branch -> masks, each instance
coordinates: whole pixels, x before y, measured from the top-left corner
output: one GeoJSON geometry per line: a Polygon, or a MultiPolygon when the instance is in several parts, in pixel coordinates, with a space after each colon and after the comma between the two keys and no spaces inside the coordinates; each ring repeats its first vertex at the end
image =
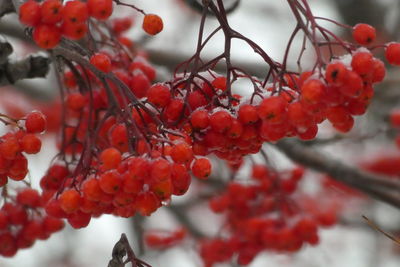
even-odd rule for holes
{"type": "Polygon", "coordinates": [[[276,147],[284,153],[291,159],[296,162],[312,169],[328,174],[337,181],[344,183],[365,193],[370,196],[400,209],[400,183],[389,178],[372,174],[351,166],[345,164],[311,148],[297,141],[289,140],[284,140],[277,142],[276,147]]]}
{"type": "Polygon", "coordinates": [[[131,247],[127,238],[125,234],[123,232],[120,239],[115,245],[112,252],[112,258],[109,262],[108,267],[123,267],[128,263],[130,262],[132,267],[151,267],[150,265],[143,261],[137,258],[131,247]]]}
{"type": "Polygon", "coordinates": [[[49,58],[39,55],[31,55],[21,60],[13,61],[8,61],[0,65],[0,86],[4,86],[10,84],[12,84],[19,80],[29,78],[34,78],[45,77],[49,70],[50,60],[49,58]]]}
{"type": "Polygon", "coordinates": [[[12,1],[8,0],[3,0],[1,1],[0,2],[0,18],[5,15],[9,13],[15,12],[15,10],[12,1]]]}
{"type": "Polygon", "coordinates": [[[9,55],[11,55],[13,51],[13,48],[11,44],[7,41],[4,38],[0,37],[0,64],[4,64],[8,59],[9,55]]]}

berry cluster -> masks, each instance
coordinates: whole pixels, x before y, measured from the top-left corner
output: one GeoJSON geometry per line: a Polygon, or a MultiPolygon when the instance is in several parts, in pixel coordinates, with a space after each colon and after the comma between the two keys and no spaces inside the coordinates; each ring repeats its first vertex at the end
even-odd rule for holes
{"type": "Polygon", "coordinates": [[[40,3],[33,0],[29,0],[20,6],[19,17],[21,23],[33,28],[33,39],[38,46],[44,49],[50,49],[58,45],[62,36],[72,40],[78,40],[84,37],[88,30],[88,22],[89,16],[98,20],[105,20],[109,18],[113,11],[113,0],[95,0],[81,1],[77,0],[69,1],[64,4],[59,0],[46,0],[40,3]]]}
{"type": "Polygon", "coordinates": [[[5,196],[5,202],[0,210],[0,255],[8,257],[14,256],[19,249],[28,248],[34,244],[36,240],[45,240],[49,238],[51,234],[59,231],[63,229],[65,223],[61,220],[47,215],[42,208],[47,201],[47,195],[40,195],[39,192],[33,189],[24,187],[26,188],[20,188],[12,198],[9,191],[5,196]]]}
{"type": "Polygon", "coordinates": [[[206,155],[213,152],[219,157],[233,163],[239,163],[244,155],[258,152],[263,142],[274,142],[286,137],[297,136],[301,139],[308,140],[313,139],[318,131],[318,124],[328,119],[336,129],[342,132],[347,132],[353,127],[354,121],[353,116],[364,114],[374,93],[372,85],[383,80],[385,69],[383,62],[375,58],[366,48],[361,48],[351,54],[340,59],[332,60],[324,69],[304,72],[300,74],[286,74],[279,84],[273,84],[247,98],[239,95],[232,96],[230,105],[226,107],[222,104],[229,99],[226,89],[226,78],[222,76],[212,77],[208,79],[194,79],[190,86],[181,86],[186,80],[177,80],[170,91],[167,87],[152,88],[148,96],[148,101],[161,108],[165,108],[164,116],[169,123],[180,121],[187,122],[182,118],[189,117],[187,127],[194,138],[194,148],[196,153],[206,155]]]}
{"type": "Polygon", "coordinates": [[[232,182],[228,185],[227,190],[210,200],[210,209],[217,213],[223,213],[226,218],[224,229],[228,232],[227,237],[205,240],[201,243],[200,254],[206,266],[211,266],[215,263],[229,261],[234,255],[238,255],[237,262],[241,265],[248,265],[256,255],[265,250],[285,252],[296,252],[305,244],[316,245],[319,241],[318,228],[333,225],[336,221],[336,212],[328,206],[321,207],[317,205],[318,201],[307,198],[298,193],[297,186],[305,171],[300,167],[284,172],[276,172],[263,165],[252,165],[252,183],[247,185],[236,182],[232,182]]]}
{"type": "MultiPolygon", "coordinates": [[[[78,40],[83,38],[89,30],[88,20],[91,18],[101,21],[107,20],[113,14],[113,0],[91,0],[85,1],[75,0],[69,1],[64,4],[59,0],[46,0],[40,3],[33,0],[29,0],[20,6],[19,15],[20,22],[29,27],[33,27],[33,39],[38,46],[44,49],[50,49],[56,47],[63,36],[71,40],[78,40]]],[[[151,35],[155,35],[162,31],[163,27],[162,19],[157,14],[145,14],[142,27],[145,32],[151,35]]],[[[130,26],[127,20],[117,20],[118,22],[113,26],[117,34],[130,26]]]]}
{"type": "Polygon", "coordinates": [[[177,127],[166,128],[160,111],[172,101],[168,84],[152,84],[156,74],[154,69],[144,57],[138,56],[132,60],[123,50],[115,54],[106,51],[93,54],[89,59],[89,69],[72,65],[64,76],[65,93],[64,104],[66,108],[64,124],[62,128],[63,138],[58,144],[61,152],[64,156],[62,164],[53,165],[41,181],[42,190],[54,196],[46,205],[46,210],[49,214],[58,218],[66,218],[73,227],[78,228],[87,226],[91,218],[110,213],[122,217],[132,217],[137,211],[142,215],[150,215],[164,203],[169,203],[171,196],[184,194],[188,189],[191,182],[190,172],[199,179],[205,179],[211,174],[211,164],[208,159],[195,154],[192,147],[192,139],[188,134],[177,127]],[[115,81],[106,82],[95,75],[94,70],[109,75],[115,75],[125,86],[121,89],[115,81]],[[87,77],[92,89],[86,90],[82,85],[87,77]],[[129,105],[128,104],[140,98],[143,104],[129,105]]]}
{"type": "Polygon", "coordinates": [[[46,127],[46,120],[43,114],[37,111],[32,111],[31,113],[27,114],[25,118],[20,120],[13,119],[1,114],[0,120],[7,125],[12,125],[18,130],[11,132],[9,132],[0,137],[0,187],[1,187],[7,184],[9,178],[16,181],[19,181],[24,179],[28,172],[28,163],[24,153],[29,154],[35,154],[39,152],[41,148],[41,140],[35,135],[44,131],[46,127]],[[24,120],[25,126],[19,125],[19,122],[24,120]]]}

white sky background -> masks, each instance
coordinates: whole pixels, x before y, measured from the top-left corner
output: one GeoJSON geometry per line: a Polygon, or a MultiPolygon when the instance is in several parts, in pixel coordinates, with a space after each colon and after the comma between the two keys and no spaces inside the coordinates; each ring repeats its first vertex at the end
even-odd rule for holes
{"type": "MultiPolygon", "coordinates": [[[[320,266],[339,267],[392,267],[397,266],[400,259],[398,255],[393,254],[393,245],[391,241],[375,233],[367,227],[362,228],[338,226],[332,229],[321,231],[321,244],[316,247],[307,247],[299,253],[291,255],[266,253],[259,256],[250,266],[254,267],[275,266],[306,267],[320,266]],[[373,264],[374,260],[379,260],[379,265],[373,264]]],[[[122,232],[129,234],[133,232],[128,227],[128,220],[108,216],[104,216],[100,219],[93,219],[88,227],[79,231],[67,229],[61,233],[56,234],[46,241],[38,241],[33,248],[19,251],[17,255],[10,259],[0,258],[0,267],[37,267],[41,266],[60,267],[79,267],[106,266],[110,257],[112,248],[122,232]],[[70,251],[65,256],[70,260],[70,265],[57,265],[47,260],[63,256],[66,251],[70,251]]],[[[243,0],[240,9],[229,17],[231,26],[243,34],[255,41],[276,60],[281,60],[285,46],[294,25],[291,15],[287,11],[287,4],[283,1],[251,0],[243,0]]],[[[149,13],[157,13],[163,18],[165,30],[147,44],[152,50],[173,51],[189,56],[194,52],[197,35],[199,16],[185,9],[176,6],[177,0],[130,0],[134,4],[144,9],[149,13]]],[[[169,251],[160,253],[151,252],[143,258],[154,267],[201,267],[202,265],[196,255],[190,248],[194,245],[189,240],[186,247],[173,249],[169,251]]],[[[382,204],[376,204],[374,212],[363,210],[356,214],[352,214],[352,218],[362,223],[360,216],[365,212],[373,219],[387,227],[395,227],[399,220],[399,211],[382,204]]],[[[248,62],[260,62],[259,57],[241,43],[234,43],[232,52],[234,60],[248,62]]],[[[42,152],[40,158],[30,160],[30,168],[33,177],[39,178],[44,171],[49,161],[50,155],[55,152],[47,150],[42,152]]],[[[338,15],[327,1],[309,1],[316,15],[336,19],[338,15]]],[[[163,228],[167,225],[175,225],[175,221],[170,221],[167,213],[161,209],[150,218],[150,226],[163,228]]],[[[205,52],[211,55],[215,55],[222,50],[223,40],[221,36],[217,36],[216,40],[209,45],[205,52]]],[[[215,231],[217,224],[212,222],[213,216],[203,209],[196,210],[206,225],[210,224],[215,231]]],[[[141,36],[140,15],[137,20],[135,30],[131,31],[132,36],[141,36]]],[[[125,8],[122,13],[134,14],[125,8]]],[[[134,240],[130,239],[131,244],[135,247],[134,240]]],[[[343,149],[343,147],[334,147],[334,149],[343,149]]],[[[355,154],[346,154],[349,158],[355,154]]],[[[367,148],[368,152],[375,148],[367,148]]],[[[278,165],[286,164],[279,161],[278,165]]]]}

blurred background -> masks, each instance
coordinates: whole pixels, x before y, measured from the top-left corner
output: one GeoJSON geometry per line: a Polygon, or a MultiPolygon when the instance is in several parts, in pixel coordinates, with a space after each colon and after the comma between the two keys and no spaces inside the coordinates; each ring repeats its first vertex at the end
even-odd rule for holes
{"type": "MultiPolygon", "coordinates": [[[[222,226],[222,218],[208,211],[207,202],[197,196],[209,192],[208,185],[194,181],[190,191],[183,197],[174,197],[171,205],[161,208],[149,218],[124,219],[107,216],[92,220],[89,226],[80,230],[74,230],[67,226],[65,230],[53,235],[48,241],[37,241],[33,248],[22,250],[13,258],[0,258],[0,267],[33,267],[40,266],[63,267],[81,267],[106,266],[111,257],[112,248],[122,233],[126,233],[133,248],[139,257],[154,267],[168,266],[181,267],[199,267],[203,265],[196,251],[196,242],[188,238],[179,246],[163,251],[150,250],[141,244],[143,240],[143,231],[147,229],[176,229],[182,224],[205,236],[217,233],[222,226]]],[[[349,198],[336,226],[320,231],[320,245],[313,247],[306,246],[298,253],[292,254],[262,253],[249,266],[277,266],[310,267],[314,266],[345,267],[397,267],[400,260],[400,246],[370,227],[361,216],[365,215],[388,232],[400,236],[400,211],[380,202],[363,198],[349,198]]],[[[115,17],[131,16],[135,25],[126,35],[149,54],[150,60],[157,68],[159,81],[169,79],[176,65],[191,56],[195,52],[200,14],[183,0],[126,0],[148,12],[160,15],[164,21],[164,30],[155,37],[147,37],[141,29],[141,15],[130,9],[117,7],[115,17]]],[[[375,97],[367,115],[357,119],[355,128],[346,137],[319,145],[318,149],[348,163],[359,164],[383,155],[399,156],[393,141],[394,133],[387,130],[388,113],[394,108],[400,107],[400,74],[399,70],[389,68],[386,80],[376,88],[375,97]]],[[[242,0],[239,7],[229,16],[231,26],[260,45],[275,60],[282,60],[287,42],[296,23],[285,1],[242,0]]],[[[389,40],[400,41],[400,0],[308,0],[315,15],[332,19],[351,26],[361,22],[372,24],[377,30],[379,44],[389,40]]],[[[51,70],[46,79],[21,80],[11,87],[0,88],[0,109],[7,110],[14,105],[29,108],[33,100],[40,106],[57,97],[57,87],[51,70]]],[[[15,14],[0,18],[0,36],[10,41],[15,47],[13,57],[18,58],[37,50],[35,46],[26,42],[23,31],[18,25],[15,14]]],[[[34,187],[38,188],[38,182],[55,154],[55,137],[49,134],[44,139],[46,149],[38,155],[29,158],[30,178],[34,187]]],[[[232,50],[232,60],[256,76],[265,74],[265,64],[250,48],[239,42],[234,42],[232,50]]],[[[288,168],[293,164],[272,146],[266,146],[269,158],[277,168],[288,168]]],[[[211,59],[223,50],[223,35],[217,35],[204,50],[203,57],[211,59]]],[[[227,180],[226,166],[219,161],[214,161],[214,171],[211,180],[227,180]]],[[[343,38],[351,39],[351,32],[329,23],[320,23],[343,38]]],[[[306,174],[305,189],[309,190],[321,176],[309,170],[306,174]]],[[[337,137],[329,125],[323,125],[318,138],[327,139],[337,137]]],[[[207,22],[206,32],[211,32],[218,23],[211,18],[207,22]]],[[[303,67],[307,69],[307,59],[312,60],[313,54],[306,54],[303,67]]],[[[288,61],[296,69],[295,56],[288,61]]],[[[239,90],[246,90],[246,84],[241,84],[239,90]]],[[[294,47],[301,48],[300,38],[294,47]]],[[[233,264],[222,264],[216,266],[236,266],[233,264]]]]}

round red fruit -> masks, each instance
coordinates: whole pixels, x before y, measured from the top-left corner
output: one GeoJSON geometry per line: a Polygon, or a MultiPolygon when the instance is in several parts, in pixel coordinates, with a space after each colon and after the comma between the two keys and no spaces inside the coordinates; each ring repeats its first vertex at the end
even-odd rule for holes
{"type": "Polygon", "coordinates": [[[145,32],[151,35],[155,35],[162,31],[163,29],[163,22],[161,18],[158,15],[154,14],[148,14],[144,16],[142,27],[145,32]]]}

